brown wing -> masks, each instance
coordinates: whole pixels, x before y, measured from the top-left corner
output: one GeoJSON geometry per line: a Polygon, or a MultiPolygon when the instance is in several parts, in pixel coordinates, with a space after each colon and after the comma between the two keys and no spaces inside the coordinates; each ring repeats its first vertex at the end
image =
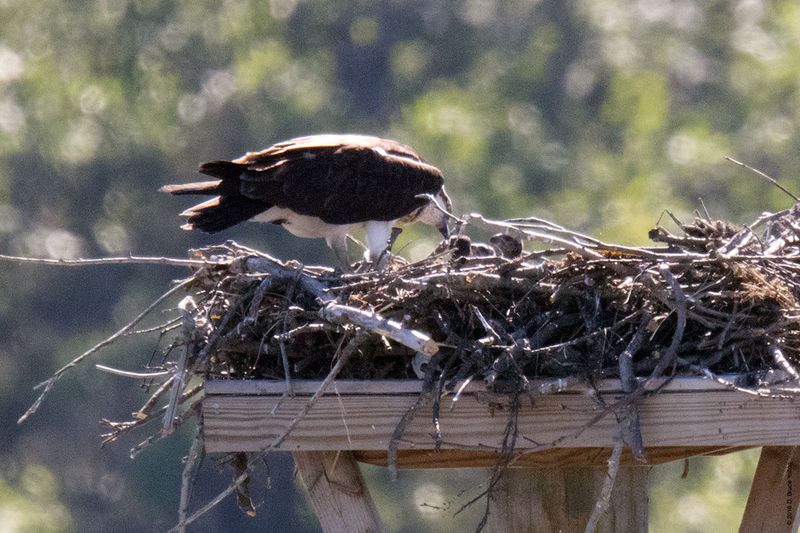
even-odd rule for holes
{"type": "Polygon", "coordinates": [[[413,150],[397,142],[373,137],[349,135],[322,135],[295,139],[278,144],[262,152],[249,154],[234,162],[248,167],[241,177],[240,193],[246,197],[289,208],[298,213],[318,217],[327,223],[346,224],[375,220],[393,220],[406,216],[427,203],[426,199],[416,198],[421,194],[435,194],[443,185],[442,173],[436,168],[423,162],[413,150]]]}
{"type": "Polygon", "coordinates": [[[232,161],[212,161],[200,166],[200,172],[218,180],[181,185],[168,185],[162,189],[175,194],[205,194],[218,196],[181,213],[189,218],[185,228],[216,232],[248,219],[273,206],[288,208],[300,214],[318,217],[329,224],[347,224],[376,220],[393,220],[406,216],[426,204],[427,200],[416,197],[421,194],[434,194],[442,188],[443,178],[439,169],[426,163],[410,148],[398,142],[369,136],[328,134],[296,138],[276,144],[261,152],[254,152],[232,161]]]}
{"type": "Polygon", "coordinates": [[[311,150],[337,150],[343,147],[350,147],[379,148],[392,155],[423,162],[419,155],[412,149],[406,145],[389,139],[384,139],[373,136],[350,134],[321,134],[295,138],[275,144],[261,152],[251,152],[233,162],[238,163],[255,163],[260,160],[271,160],[275,158],[290,157],[294,154],[299,154],[311,150]]]}

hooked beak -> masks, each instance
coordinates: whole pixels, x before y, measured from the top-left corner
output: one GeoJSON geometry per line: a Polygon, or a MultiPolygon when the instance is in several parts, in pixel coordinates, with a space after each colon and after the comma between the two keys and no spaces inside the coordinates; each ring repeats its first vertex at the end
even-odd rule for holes
{"type": "Polygon", "coordinates": [[[420,194],[416,198],[426,199],[428,203],[419,212],[417,220],[427,224],[435,226],[445,239],[449,238],[450,232],[448,226],[449,219],[455,217],[451,214],[452,208],[452,204],[443,187],[436,195],[429,194],[420,194]]]}
{"type": "MultiPolygon", "coordinates": [[[[448,227],[449,215],[445,213],[440,213],[440,217],[441,217],[436,225],[436,227],[443,237],[445,240],[451,235],[448,227]]],[[[437,199],[439,202],[441,208],[445,209],[448,213],[452,213],[452,203],[443,186],[437,195],[437,199]]]]}
{"type": "Polygon", "coordinates": [[[450,234],[449,229],[447,223],[448,222],[447,217],[442,217],[441,221],[436,226],[437,229],[443,237],[445,239],[449,238],[450,234]]]}

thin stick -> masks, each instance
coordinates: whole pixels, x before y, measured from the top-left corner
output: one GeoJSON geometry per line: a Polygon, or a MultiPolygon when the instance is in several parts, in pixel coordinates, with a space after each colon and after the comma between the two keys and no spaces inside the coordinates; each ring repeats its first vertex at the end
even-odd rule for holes
{"type": "Polygon", "coordinates": [[[167,378],[139,409],[139,410],[133,413],[134,419],[142,419],[146,418],[150,411],[155,405],[161,397],[169,389],[174,378],[174,373],[167,378]]]}
{"type": "Polygon", "coordinates": [[[601,259],[603,256],[594,250],[566,239],[538,231],[521,229],[512,224],[488,219],[478,213],[470,213],[467,217],[467,222],[476,225],[495,230],[501,230],[513,237],[526,240],[540,240],[546,242],[563,246],[571,250],[588,259],[601,259]]]}
{"type": "Polygon", "coordinates": [[[735,391],[761,398],[765,398],[787,400],[793,401],[797,399],[796,395],[800,390],[796,389],[774,389],[783,392],[789,392],[792,394],[782,394],[774,392],[772,388],[765,388],[761,387],[753,389],[742,387],[733,382],[715,374],[707,367],[693,364],[688,364],[688,361],[681,361],[687,365],[689,369],[702,375],[708,379],[735,391]]]}
{"type": "MultiPolygon", "coordinates": [[[[677,350],[683,338],[687,321],[687,312],[686,297],[680,285],[671,272],[668,264],[662,263],[658,268],[661,275],[670,285],[672,290],[675,305],[674,309],[677,319],[675,329],[669,346],[664,354],[662,355],[647,381],[651,382],[655,379],[659,378],[667,368],[675,359],[677,354],[677,350]]],[[[644,390],[645,386],[640,389],[644,390]]]]}
{"type": "Polygon", "coordinates": [[[418,410],[429,405],[433,398],[431,391],[425,391],[417,397],[415,402],[403,415],[394,430],[389,443],[387,454],[387,464],[390,480],[395,482],[398,478],[397,455],[400,441],[408,425],[414,418],[418,410]]]}
{"type": "Polygon", "coordinates": [[[198,309],[192,296],[186,296],[179,304],[182,326],[182,337],[185,345],[174,371],[174,377],[169,399],[163,420],[162,429],[162,436],[170,435],[174,428],[174,420],[180,394],[185,386],[189,360],[194,358],[196,354],[196,326],[192,314],[198,309]]]}
{"type": "Polygon", "coordinates": [[[318,298],[323,302],[328,302],[334,299],[329,292],[327,287],[317,278],[307,273],[307,269],[302,265],[297,268],[282,263],[275,259],[263,255],[259,257],[248,257],[243,264],[245,271],[265,273],[276,278],[275,282],[290,282],[295,280],[302,289],[318,298]]]}
{"type": "Polygon", "coordinates": [[[77,266],[75,267],[120,264],[156,264],[185,267],[217,265],[224,265],[228,262],[160,257],[130,256],[99,258],[56,259],[46,258],[38,258],[15,256],[0,254],[0,261],[57,266],[77,266]]]}
{"type": "Polygon", "coordinates": [[[585,533],[592,533],[596,531],[600,520],[609,508],[612,494],[619,468],[621,455],[624,447],[623,441],[620,437],[615,443],[611,456],[608,462],[608,474],[604,481],[601,493],[595,505],[585,528],[585,533]]]}
{"type": "MultiPolygon", "coordinates": [[[[102,446],[117,439],[120,435],[133,429],[147,424],[161,415],[167,410],[167,404],[154,411],[138,417],[139,413],[134,413],[134,419],[126,422],[115,422],[105,419],[101,421],[112,429],[110,432],[102,435],[103,441],[102,446]]],[[[202,385],[197,385],[182,394],[179,403],[184,403],[204,390],[202,385]]],[[[196,402],[191,405],[185,412],[189,412],[200,404],[196,402]]],[[[169,379],[165,384],[169,383],[169,379]]]]}
{"type": "Polygon", "coordinates": [[[158,298],[149,306],[121,329],[74,359],[55,372],[50,378],[34,387],[35,390],[42,388],[44,389],[36,400],[22,416],[18,419],[17,423],[20,424],[24,422],[37,411],[47,394],[61,377],[68,371],[82,362],[83,360],[97,352],[101,349],[111,344],[127,332],[132,329],[146,316],[161,303],[194,280],[194,276],[184,280],[163,294],[158,298]]]}
{"type": "MultiPolygon", "coordinates": [[[[170,434],[157,433],[149,435],[145,440],[131,448],[129,452],[129,457],[133,459],[154,443],[169,437],[170,434]]],[[[173,424],[175,428],[179,427],[189,420],[195,417],[200,417],[200,400],[191,405],[180,415],[174,417],[173,424]]]]}
{"type": "Polygon", "coordinates": [[[725,159],[735,164],[751,171],[770,182],[782,191],[789,196],[796,202],[800,202],[800,198],[799,198],[780,184],[773,178],[763,172],[737,160],[730,157],[726,157],[725,159]]]}
{"type": "Polygon", "coordinates": [[[150,333],[157,332],[164,334],[178,327],[178,323],[180,320],[180,318],[176,318],[168,321],[162,324],[148,328],[130,331],[125,334],[128,335],[137,335],[146,334],[150,333]]]}
{"type": "Polygon", "coordinates": [[[171,374],[171,371],[167,370],[148,372],[140,372],[128,371],[107,366],[100,364],[96,364],[95,367],[99,370],[114,375],[136,379],[149,379],[166,376],[171,374]]]}
{"type": "MultiPolygon", "coordinates": [[[[199,417],[194,438],[187,457],[185,466],[182,475],[182,479],[178,517],[179,523],[185,522],[188,512],[192,489],[197,472],[204,456],[203,433],[203,422],[202,417],[199,417]]],[[[179,528],[179,533],[185,533],[185,525],[179,528]]]]}
{"type": "MultiPolygon", "coordinates": [[[[618,364],[623,391],[627,394],[633,394],[639,386],[634,374],[633,365],[633,357],[640,348],[644,338],[651,317],[649,313],[645,311],[640,326],[623,352],[619,357],[618,364]]],[[[622,427],[622,436],[629,446],[633,455],[638,461],[646,462],[643,441],[641,433],[638,409],[635,401],[631,403],[623,409],[623,414],[619,423],[622,427]]]]}
{"type": "MultiPolygon", "coordinates": [[[[293,387],[291,377],[291,371],[288,354],[285,341],[279,341],[279,346],[284,373],[285,381],[287,389],[286,390],[289,396],[294,396],[293,387]]],[[[292,302],[297,284],[297,279],[302,272],[300,270],[292,283],[290,283],[285,292],[286,304],[283,315],[282,326],[283,335],[288,331],[288,309],[292,302]]]]}
{"type": "Polygon", "coordinates": [[[780,348],[775,344],[771,343],[768,347],[769,351],[776,363],[795,381],[800,381],[800,373],[789,361],[785,356],[780,348]]]}

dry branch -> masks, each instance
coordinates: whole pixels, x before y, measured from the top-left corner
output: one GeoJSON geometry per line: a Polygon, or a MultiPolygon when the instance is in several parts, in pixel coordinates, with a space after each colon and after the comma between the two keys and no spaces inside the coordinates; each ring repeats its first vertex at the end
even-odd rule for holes
{"type": "Polygon", "coordinates": [[[403,328],[401,324],[396,321],[387,319],[371,311],[366,311],[334,303],[329,303],[322,308],[320,312],[321,318],[340,325],[354,325],[379,335],[387,337],[417,352],[421,352],[429,357],[434,355],[438,350],[438,346],[428,335],[413,329],[403,328]]]}
{"type": "Polygon", "coordinates": [[[166,292],[156,300],[129,323],[112,335],[80,355],[58,370],[49,378],[45,381],[37,385],[35,389],[43,389],[39,396],[27,411],[18,419],[18,423],[22,423],[37,411],[47,394],[61,377],[68,371],[81,363],[87,358],[101,350],[103,348],[111,344],[131,330],[145,317],[152,311],[158,307],[162,302],[187,285],[190,280],[184,280],[166,292]]]}
{"type": "Polygon", "coordinates": [[[585,528],[585,533],[592,533],[597,530],[599,522],[610,506],[612,493],[616,480],[619,469],[621,455],[624,447],[621,438],[613,447],[611,456],[608,461],[608,474],[604,481],[600,494],[585,528]]]}
{"type": "MultiPolygon", "coordinates": [[[[204,454],[202,429],[203,429],[202,418],[197,425],[196,431],[188,454],[182,476],[180,499],[178,518],[179,523],[184,523],[188,515],[188,510],[193,486],[196,475],[204,454]]],[[[181,527],[178,532],[185,533],[185,527],[181,527]]]]}

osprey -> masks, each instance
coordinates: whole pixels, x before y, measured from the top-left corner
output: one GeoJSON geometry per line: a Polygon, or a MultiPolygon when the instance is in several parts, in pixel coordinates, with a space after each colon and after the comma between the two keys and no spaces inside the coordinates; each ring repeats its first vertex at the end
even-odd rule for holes
{"type": "Polygon", "coordinates": [[[188,220],[183,229],[215,233],[247,220],[279,224],[295,236],[307,238],[323,238],[341,260],[346,260],[346,236],[359,226],[365,227],[368,258],[375,262],[387,248],[395,226],[417,220],[434,226],[447,238],[448,215],[442,210],[451,211],[451,203],[443,187],[442,173],[435,167],[425,162],[411,148],[395,141],[364,135],[326,134],[301,137],[279,143],[259,152],[252,152],[232,161],[218,160],[202,164],[198,172],[216,178],[209,181],[164,186],[161,190],[177,195],[191,194],[214,195],[212,199],[189,208],[182,213],[188,220]]]}

